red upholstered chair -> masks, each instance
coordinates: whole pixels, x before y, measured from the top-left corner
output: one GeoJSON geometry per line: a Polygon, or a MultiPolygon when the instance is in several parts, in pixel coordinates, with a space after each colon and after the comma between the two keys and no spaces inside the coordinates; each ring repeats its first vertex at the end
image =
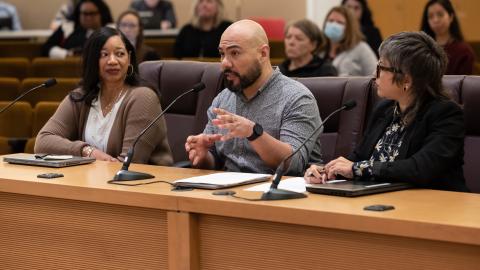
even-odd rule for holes
{"type": "Polygon", "coordinates": [[[250,18],[260,24],[264,29],[266,33],[268,38],[270,41],[275,40],[282,40],[283,42],[284,36],[284,32],[286,24],[285,19],[281,18],[271,18],[257,17],[253,17],[255,18],[250,18]]]}

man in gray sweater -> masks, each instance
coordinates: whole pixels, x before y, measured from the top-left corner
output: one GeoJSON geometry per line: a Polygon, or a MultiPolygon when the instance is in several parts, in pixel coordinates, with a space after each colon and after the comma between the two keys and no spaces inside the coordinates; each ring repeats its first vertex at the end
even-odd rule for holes
{"type": "MultiPolygon", "coordinates": [[[[273,173],[282,160],[294,151],[321,123],[319,112],[315,98],[304,85],[281,74],[278,69],[274,70],[270,62],[270,51],[265,31],[258,23],[248,20],[242,20],[233,24],[223,33],[219,46],[222,67],[226,87],[214,100],[208,111],[208,123],[203,133],[195,136],[188,136],[185,147],[193,167],[208,169],[223,169],[230,171],[265,173],[273,173]]],[[[287,174],[300,176],[309,162],[320,162],[320,143],[316,135],[310,140],[291,161],[287,174]]]]}

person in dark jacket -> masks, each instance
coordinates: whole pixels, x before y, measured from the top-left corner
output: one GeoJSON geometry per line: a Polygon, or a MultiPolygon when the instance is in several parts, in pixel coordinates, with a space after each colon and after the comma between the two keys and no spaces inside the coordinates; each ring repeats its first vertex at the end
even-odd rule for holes
{"type": "Polygon", "coordinates": [[[218,46],[221,36],[227,27],[232,23],[224,18],[224,6],[222,0],[196,0],[194,6],[191,22],[182,27],[176,40],[174,47],[174,55],[176,58],[195,57],[220,57],[218,50],[218,46]]]}
{"type": "Polygon", "coordinates": [[[316,24],[306,18],[292,23],[287,26],[285,32],[285,37],[284,41],[285,45],[285,53],[287,58],[279,67],[281,72],[288,77],[308,77],[331,76],[337,76],[337,71],[329,61],[319,57],[318,54],[324,46],[326,42],[325,38],[316,24]]]}
{"type": "Polygon", "coordinates": [[[377,181],[409,182],[418,187],[454,191],[468,191],[463,174],[464,141],[465,131],[463,111],[449,96],[442,86],[442,78],[447,66],[447,57],[443,49],[429,36],[423,32],[401,32],[386,39],[379,48],[380,60],[377,67],[376,82],[378,95],[386,99],[379,103],[372,115],[362,141],[348,158],[340,157],[329,162],[325,165],[312,165],[305,173],[305,178],[308,183],[322,183],[339,175],[343,178],[377,181]]]}
{"type": "Polygon", "coordinates": [[[63,59],[69,56],[80,56],[84,44],[90,35],[96,30],[108,24],[113,22],[109,7],[107,5],[103,0],[82,0],[77,5],[74,10],[72,17],[72,21],[66,21],[59,26],[48,39],[42,48],[42,54],[51,58],[63,59]]]}
{"type": "Polygon", "coordinates": [[[346,7],[351,10],[355,17],[358,19],[360,26],[362,32],[365,37],[366,41],[378,57],[378,49],[382,41],[382,36],[379,30],[375,25],[372,18],[372,14],[366,0],[342,0],[342,5],[346,7]]]}
{"type": "Polygon", "coordinates": [[[173,5],[170,1],[158,0],[133,0],[129,8],[138,12],[140,16],[145,29],[161,29],[163,30],[177,27],[176,26],[176,18],[173,5]]]}

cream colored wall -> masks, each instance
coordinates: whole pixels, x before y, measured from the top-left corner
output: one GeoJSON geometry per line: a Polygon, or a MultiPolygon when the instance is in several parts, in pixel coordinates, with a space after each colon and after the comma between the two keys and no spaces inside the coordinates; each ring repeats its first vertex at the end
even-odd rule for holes
{"type": "MultiPolygon", "coordinates": [[[[279,17],[284,18],[288,21],[306,17],[306,0],[224,0],[225,7],[228,18],[232,20],[257,16],[270,17],[279,17]]],[[[10,0],[9,2],[17,6],[22,23],[24,29],[43,29],[47,28],[51,20],[61,4],[68,1],[62,0],[10,0]]],[[[180,26],[186,23],[190,17],[192,6],[192,0],[171,0],[175,7],[178,22],[180,26]]],[[[127,9],[131,0],[106,0],[110,7],[115,19],[123,10],[127,9]]]]}
{"type": "MultiPolygon", "coordinates": [[[[423,10],[427,0],[417,1],[419,0],[369,0],[369,4],[373,14],[375,23],[380,29],[384,37],[400,31],[419,31],[423,10]]],[[[480,41],[480,31],[478,31],[478,26],[480,23],[480,16],[478,15],[480,11],[480,1],[476,0],[451,0],[455,9],[463,32],[467,41],[480,41]]]]}

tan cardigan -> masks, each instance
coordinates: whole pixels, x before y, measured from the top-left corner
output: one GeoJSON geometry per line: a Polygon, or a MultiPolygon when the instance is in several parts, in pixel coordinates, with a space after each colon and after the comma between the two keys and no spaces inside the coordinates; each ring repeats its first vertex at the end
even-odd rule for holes
{"type": "MultiPolygon", "coordinates": [[[[128,150],[137,136],[162,110],[158,97],[153,90],[145,87],[136,87],[128,90],[119,108],[108,139],[106,153],[114,157],[125,157],[128,150]]],[[[83,102],[72,101],[68,95],[61,103],[58,109],[41,130],[37,136],[35,146],[35,153],[66,154],[80,156],[81,150],[85,145],[84,132],[90,108],[83,102]]],[[[166,121],[162,118],[144,134],[142,138],[137,142],[132,162],[137,163],[164,165],[171,165],[173,161],[167,138],[166,121]]],[[[73,91],[81,92],[81,88],[73,91]]]]}

